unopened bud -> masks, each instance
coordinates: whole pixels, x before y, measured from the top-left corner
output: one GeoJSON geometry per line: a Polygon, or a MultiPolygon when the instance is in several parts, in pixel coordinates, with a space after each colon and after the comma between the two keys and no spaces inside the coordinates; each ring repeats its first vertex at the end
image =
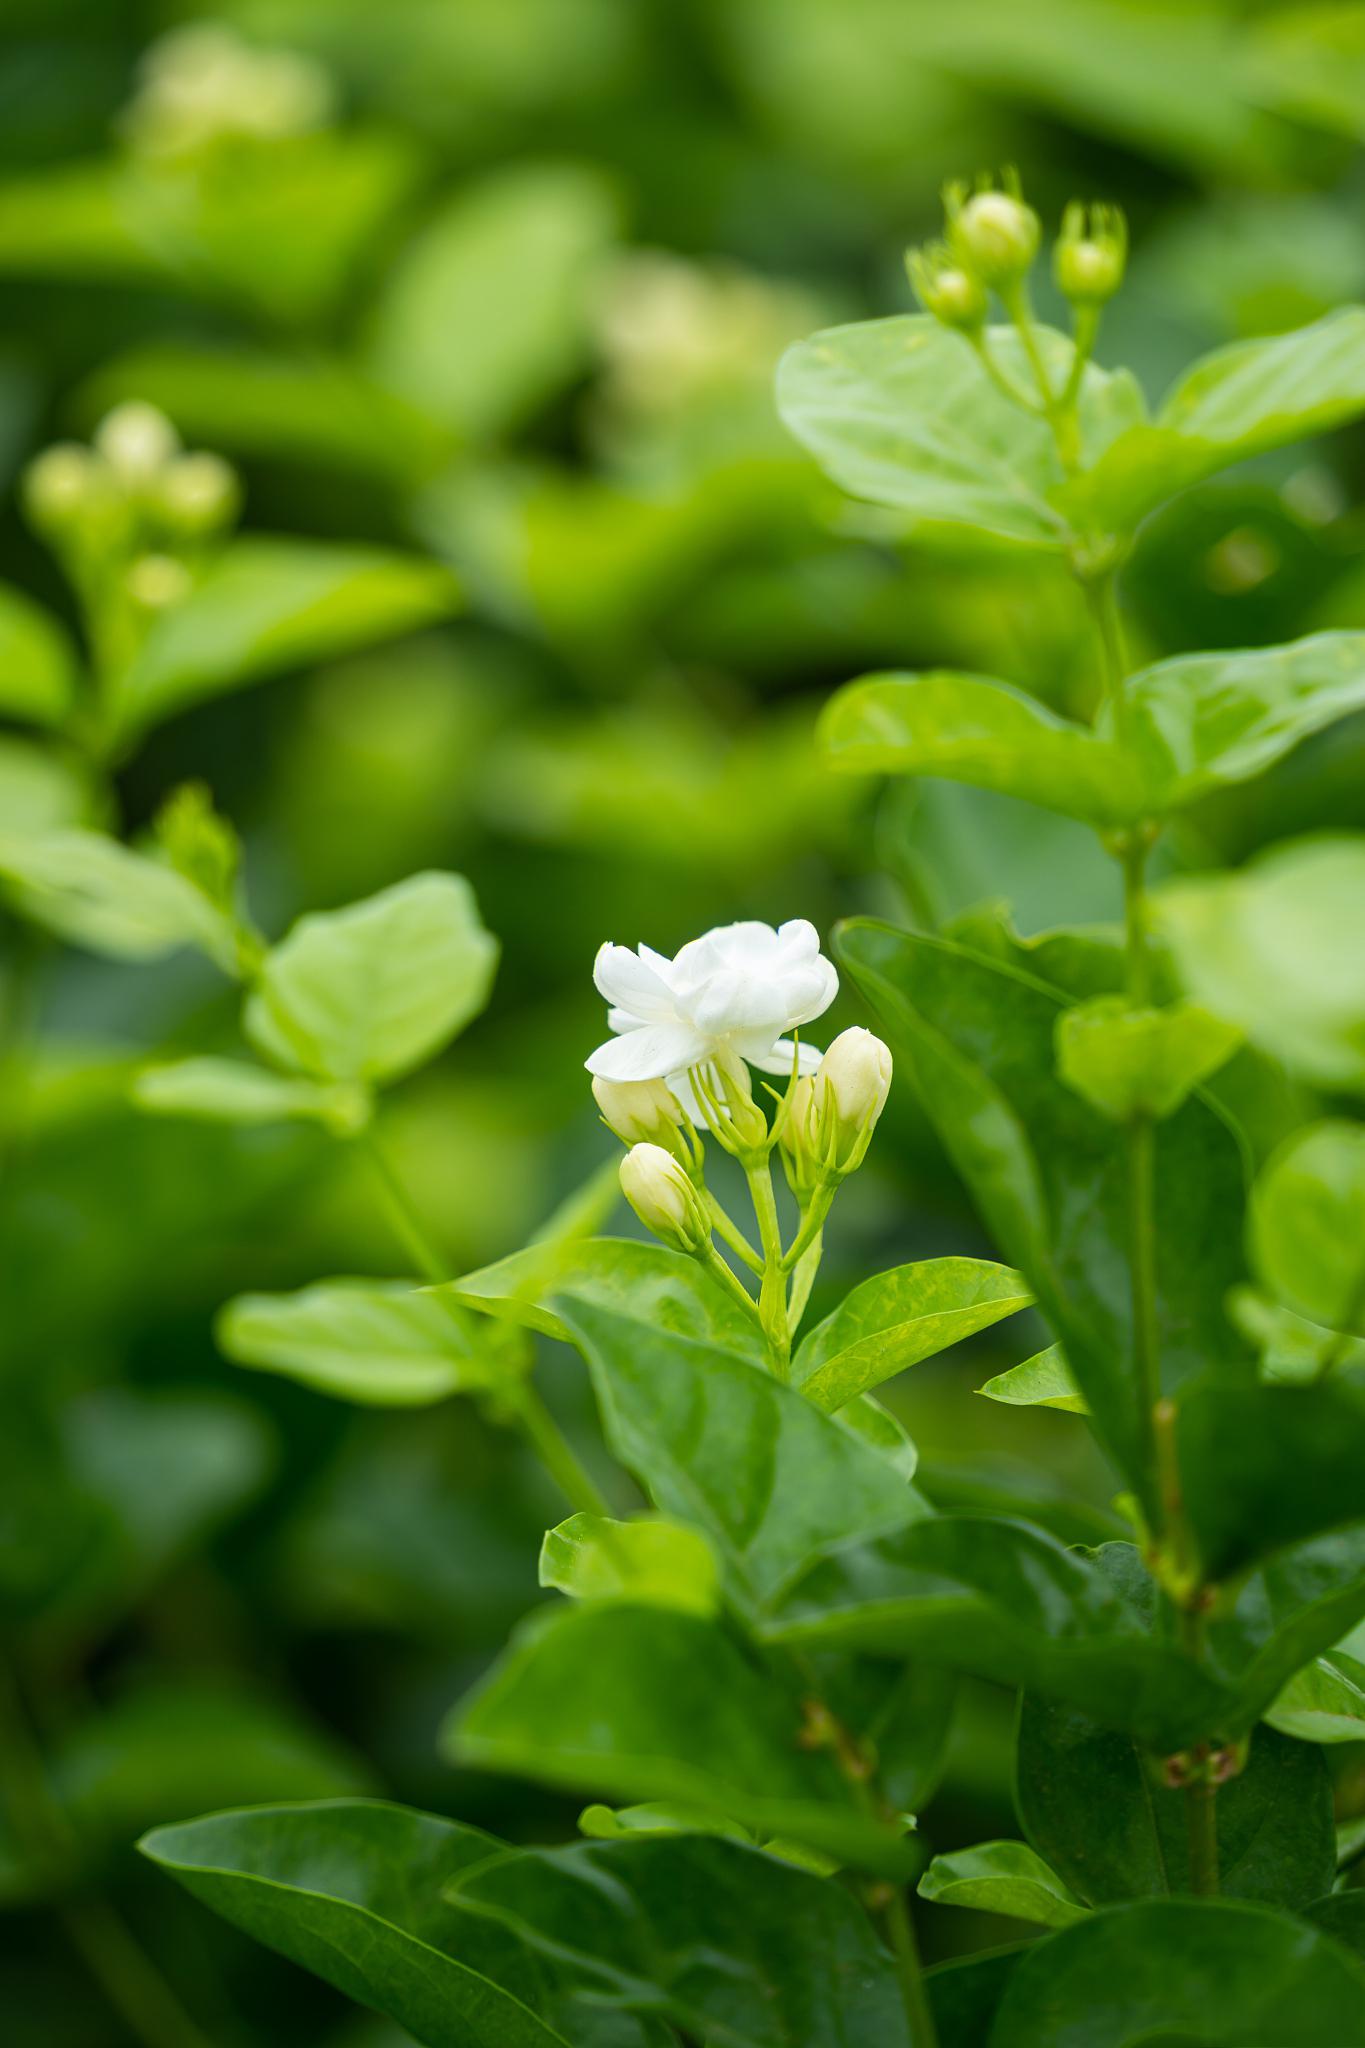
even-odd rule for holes
{"type": "Polygon", "coordinates": [[[188,595],[192,585],[192,577],[186,565],[172,556],[158,553],[149,553],[138,558],[127,570],[126,587],[129,596],[138,607],[149,612],[163,611],[179,603],[188,595]]]}
{"type": "Polygon", "coordinates": [[[1037,254],[1041,230],[1038,216],[1023,200],[1013,176],[1007,173],[1005,190],[980,190],[967,199],[960,188],[950,187],[945,195],[950,243],[960,263],[988,288],[1008,287],[1024,278],[1037,254]]]}
{"type": "Polygon", "coordinates": [[[682,1164],[658,1145],[637,1142],[620,1163],[621,1189],[642,1223],[667,1246],[687,1254],[699,1253],[710,1242],[711,1228],[698,1192],[682,1164]]]}
{"type": "Polygon", "coordinates": [[[754,1100],[749,1070],[744,1060],[734,1053],[720,1052],[704,1066],[693,1070],[693,1081],[709,1127],[719,1143],[737,1157],[766,1152],[769,1144],[769,1127],[763,1111],[754,1100]]]}
{"type": "Polygon", "coordinates": [[[621,1082],[595,1076],[592,1081],[592,1092],[605,1122],[624,1145],[649,1144],[677,1154],[686,1116],[663,1079],[621,1082]]]}
{"type": "Polygon", "coordinates": [[[1103,306],[1118,290],[1125,274],[1127,249],[1127,229],[1124,215],[1117,207],[1097,205],[1088,208],[1074,201],[1066,208],[1061,235],[1055,246],[1053,259],[1054,277],[1059,290],[1074,306],[1103,306]]]}
{"type": "Polygon", "coordinates": [[[167,526],[186,539],[201,539],[226,527],[236,515],[240,501],[240,486],[236,472],[230,464],[214,453],[195,453],[178,457],[168,464],[157,481],[157,506],[167,526]]]}
{"type": "Polygon", "coordinates": [[[46,449],[29,464],[23,479],[25,505],[32,524],[40,531],[53,534],[69,531],[86,513],[99,489],[98,464],[88,449],[74,443],[60,443],[46,449]]]}
{"type": "Polygon", "coordinates": [[[127,487],[137,489],[150,483],[180,452],[180,440],[171,422],[156,406],[134,399],[118,406],[105,416],[93,434],[93,445],[127,487]]]}
{"type": "Polygon", "coordinates": [[[893,1072],[892,1055],[884,1042],[865,1029],[856,1026],[841,1033],[830,1046],[815,1074],[798,1082],[782,1133],[784,1161],[792,1190],[804,1201],[815,1187],[841,1179],[861,1165],[888,1096],[893,1072]]]}
{"type": "Polygon", "coordinates": [[[980,279],[957,262],[945,243],[933,243],[923,249],[907,251],[906,266],[912,286],[923,309],[947,327],[974,334],[984,325],[988,311],[988,294],[980,279]]]}

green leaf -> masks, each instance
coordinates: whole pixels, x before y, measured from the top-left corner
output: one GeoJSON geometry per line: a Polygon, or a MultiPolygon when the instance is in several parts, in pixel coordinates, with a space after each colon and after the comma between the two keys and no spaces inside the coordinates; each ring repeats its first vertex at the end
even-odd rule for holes
{"type": "MultiPolygon", "coordinates": [[[[1100,1726],[1075,1708],[1025,1695],[1020,1716],[1016,1800],[1026,1836],[1079,1897],[1095,1904],[1189,1890],[1188,1836],[1185,1794],[1162,1785],[1158,1760],[1144,1754],[1130,1736],[1100,1726]]],[[[1219,1788],[1216,1798],[1220,1893],[1297,1909],[1329,1887],[1336,1863],[1330,1778],[1319,1749],[1264,1728],[1255,1732],[1244,1771],[1219,1788]]]]}
{"type": "Polygon", "coordinates": [[[1015,796],[1101,828],[1128,822],[1142,811],[1142,796],[1137,776],[1114,742],[1052,712],[1024,692],[986,678],[946,671],[868,676],[837,691],[821,716],[820,740],[830,765],[844,772],[935,776],[1015,796]]]}
{"type": "Polygon", "coordinates": [[[577,1599],[617,1598],[706,1617],[716,1614],[720,1603],[719,1572],[709,1541],[697,1528],[664,1517],[642,1518],[624,1522],[581,1511],[549,1531],[543,1540],[538,1578],[543,1587],[553,1587],[577,1599]]]}
{"type": "Polygon", "coordinates": [[[448,571],[430,562],[375,548],[255,536],[232,542],[217,556],[186,600],[160,615],[119,685],[118,706],[124,730],[140,731],[194,704],[267,676],[308,666],[437,624],[456,608],[457,590],[448,571]]]}
{"type": "Polygon", "coordinates": [[[63,627],[50,613],[18,589],[0,583],[0,713],[41,725],[58,726],[65,722],[74,702],[79,666],[78,655],[63,627]]]}
{"type": "Polygon", "coordinates": [[[292,1295],[244,1295],[229,1303],[217,1319],[217,1339],[224,1352],[240,1364],[286,1375],[334,1397],[374,1406],[421,1406],[496,1384],[499,1377],[489,1349],[478,1344],[466,1318],[430,1293],[401,1282],[341,1279],[318,1283],[292,1295]]]}
{"type": "Polygon", "coordinates": [[[311,1971],[357,2002],[392,2017],[428,2048],[569,2048],[564,2035],[535,2015],[541,1987],[513,1941],[442,1902],[442,1888],[499,1847],[493,1839],[457,1824],[383,1803],[341,1800],[312,1806],[259,1807],[158,1829],[142,1841],[142,1851],[202,1902],[241,1930],[311,1971]]]}
{"type": "Polygon", "coordinates": [[[1008,1916],[1047,1926],[1064,1927],[1086,1917],[1088,1910],[1039,1856],[1024,1843],[1001,1840],[936,1856],[918,1883],[919,1896],[934,1903],[959,1906],[1008,1916]]]}
{"type": "Polygon", "coordinates": [[[1177,1421],[1178,1456],[1188,1517],[1207,1576],[1216,1581],[1230,1577],[1251,1563],[1326,1531],[1348,1528],[1365,1520],[1359,1477],[1365,1458],[1365,1388],[1356,1379],[1335,1377],[1307,1386],[1265,1384],[1237,1387],[1212,1382],[1192,1387],[1179,1401],[1177,1421]]]}
{"type": "Polygon", "coordinates": [[[999,2048],[1156,2048],[1156,2044],[1198,2044],[1204,2048],[1360,2048],[1365,2041],[1365,1973],[1343,1949],[1298,1918],[1238,1900],[1154,1900],[1110,1909],[1029,1947],[1012,1971],[990,2039],[999,2048]]]}
{"type": "Polygon", "coordinates": [[[460,1301],[509,1315],[576,1344],[588,1362],[609,1446],[641,1482],[656,1507],[705,1531],[721,1558],[730,1597],[750,1610],[768,1603],[821,1550],[859,1534],[894,1527],[927,1511],[905,1479],[902,1438],[877,1414],[851,1406],[852,1427],[823,1413],[767,1372],[755,1322],[688,1259],[655,1245],[604,1239],[560,1248],[535,1247],[461,1281],[451,1290],[460,1301]]]}
{"type": "Polygon", "coordinates": [[[119,958],[154,960],[189,945],[203,951],[229,974],[237,971],[237,940],[231,924],[213,903],[175,870],[98,832],[79,830],[48,832],[31,839],[0,838],[0,873],[22,886],[27,910],[73,943],[119,958]]]}
{"type": "Polygon", "coordinates": [[[449,202],[406,252],[388,281],[372,325],[369,359],[375,376],[466,439],[483,439],[513,427],[576,374],[586,347],[591,298],[605,254],[619,229],[619,205],[612,185],[595,169],[562,164],[527,164],[493,174],[449,202]]]}
{"type": "Polygon", "coordinates": [[[800,1696],[724,1625],[680,1612],[611,1602],[560,1606],[525,1623],[488,1677],[456,1710],[444,1729],[443,1748],[454,1761],[612,1800],[680,1802],[717,1810],[764,1836],[788,1837],[857,1867],[903,1876],[917,1863],[914,1850],[859,1809],[843,1773],[828,1750],[804,1747],[800,1696]]]}
{"type": "Polygon", "coordinates": [[[1357,1369],[1365,1365],[1365,1340],[1351,1338],[1296,1314],[1249,1287],[1234,1289],[1229,1298],[1229,1313],[1246,1338],[1259,1350],[1261,1377],[1296,1384],[1313,1381],[1323,1369],[1357,1369]]]}
{"type": "Polygon", "coordinates": [[[1365,1093],[1365,836],[1322,836],[1275,847],[1235,873],[1182,880],[1158,892],[1151,901],[1157,927],[1171,948],[1181,980],[1192,996],[1307,1079],[1365,1093]]]}
{"type": "Polygon", "coordinates": [[[1077,1390],[1061,1347],[1054,1345],[988,1381],[978,1392],[988,1398],[1011,1405],[1044,1406],[1082,1414],[1087,1412],[1084,1398],[1077,1390]]]}
{"type": "Polygon", "coordinates": [[[368,1122],[372,1106],[364,1091],[347,1086],[329,1086],[283,1076],[245,1061],[200,1057],[146,1067],[136,1075],[130,1094],[138,1107],[151,1114],[247,1125],[293,1120],[318,1121],[340,1136],[352,1136],[368,1122]]]}
{"type": "Polygon", "coordinates": [[[986,2043],[1006,1987],[1026,1944],[1018,1944],[930,1966],[923,1979],[940,2043],[986,2043]]]}
{"type": "MultiPolygon", "coordinates": [[[[786,425],[841,487],[853,495],[910,512],[921,520],[956,524],[1044,548],[1063,549],[1074,536],[1052,501],[1066,476],[1048,423],[1014,405],[993,387],[967,340],[926,316],[901,316],[825,330],[790,349],[778,369],[778,406],[786,425]]],[[[1109,375],[1091,366],[1086,369],[1080,393],[1079,421],[1085,461],[1091,463],[1143,414],[1142,396],[1128,373],[1109,375]]],[[[1017,334],[1001,327],[987,337],[1003,368],[1027,386],[1031,375],[1017,334]]],[[[1072,358],[1071,344],[1052,329],[1035,330],[1051,374],[1066,377],[1072,358]]]]}
{"type": "Polygon", "coordinates": [[[1324,1120],[1293,1136],[1269,1159],[1255,1185],[1248,1217],[1248,1251],[1255,1273],[1269,1292],[1286,1307],[1333,1331],[1365,1337],[1365,1125],[1324,1120]]]}
{"type": "MultiPolygon", "coordinates": [[[[1135,1491],[1150,1485],[1134,1388],[1128,1261],[1128,1150],[1125,1135],[1068,1089],[1053,1072],[1053,1039],[1063,1001],[1038,978],[955,945],[861,920],[841,929],[837,950],[881,1019],[895,1051],[906,1060],[930,1117],[1003,1253],[1024,1275],[1059,1338],[1098,1433],[1135,1491]]],[[[1165,1390],[1216,1364],[1251,1372],[1239,1337],[1227,1319],[1224,1297],[1243,1274],[1239,1236],[1245,1184],[1242,1151],[1232,1129],[1203,1101],[1193,1100],[1155,1131],[1158,1323],[1165,1390]]]]}
{"type": "Polygon", "coordinates": [[[1194,365],[1165,398],[1154,422],[1133,424],[1100,452],[1098,462],[1059,497],[1070,514],[1123,532],[1132,528],[1150,509],[1201,479],[1250,456],[1326,431],[1365,410],[1365,307],[1344,307],[1300,330],[1221,348],[1194,365]]]}
{"type": "Polygon", "coordinates": [[[336,911],[306,915],[267,955],[245,1013],[246,1032],[267,1057],[284,1066],[332,1081],[390,1081],[430,1058],[478,1014],[488,999],[499,948],[482,924],[471,887],[461,875],[431,872],[414,876],[359,903],[336,911]]]}
{"type": "Polygon", "coordinates": [[[1032,1298],[1019,1274],[994,1262],[946,1256],[898,1267],[862,1283],[802,1341],[792,1361],[792,1381],[813,1404],[829,1413],[902,1371],[1031,1304],[1032,1298]]]}
{"type": "Polygon", "coordinates": [[[739,2048],[845,2048],[854,2041],[876,2048],[912,2048],[912,2038],[890,1959],[851,1893],[743,1845],[700,1837],[636,1838],[510,1854],[468,1871],[451,1894],[457,1903],[493,1917],[553,1958],[567,1957],[602,1999],[665,2019],[693,2039],[739,2048]]]}
{"type": "Polygon", "coordinates": [[[1071,1701],[1110,1726],[1132,1730],[1151,1747],[1169,1752],[1208,1734],[1230,1708],[1229,1690],[1208,1671],[1198,1669],[1175,1647],[1150,1634],[1147,1616],[1113,1575],[1023,1521],[956,1515],[926,1519],[894,1535],[841,1549],[803,1577],[764,1631],[767,1636],[816,1648],[859,1649],[886,1656],[912,1656],[991,1680],[1071,1701]]]}
{"type": "Polygon", "coordinates": [[[1269,1726],[1303,1743],[1330,1744],[1365,1741],[1365,1662],[1340,1650],[1309,1664],[1288,1683],[1264,1715],[1269,1726]]]}
{"type": "Polygon", "coordinates": [[[0,732],[0,857],[10,842],[85,824],[93,814],[92,794],[86,776],[74,761],[52,747],[0,732]]]}
{"type": "Polygon", "coordinates": [[[1113,1122],[1125,1124],[1140,1116],[1163,1120],[1182,1106],[1197,1086],[1225,1063],[1239,1045],[1240,1033],[1196,1005],[1182,1001],[1161,1009],[1131,1006],[1124,996],[1100,996],[1061,1013],[1056,1026],[1057,1064],[1062,1080],[1113,1122]]]}

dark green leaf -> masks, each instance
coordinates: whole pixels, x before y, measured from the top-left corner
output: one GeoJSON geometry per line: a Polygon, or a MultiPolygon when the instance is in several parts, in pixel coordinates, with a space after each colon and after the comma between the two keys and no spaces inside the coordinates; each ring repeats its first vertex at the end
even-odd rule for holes
{"type": "Polygon", "coordinates": [[[1056,1927],[1064,1927],[1086,1917],[1087,1909],[1038,1855],[1025,1844],[1013,1841],[994,1841],[936,1856],[918,1883],[919,1895],[934,1903],[959,1906],[1056,1927]]]}

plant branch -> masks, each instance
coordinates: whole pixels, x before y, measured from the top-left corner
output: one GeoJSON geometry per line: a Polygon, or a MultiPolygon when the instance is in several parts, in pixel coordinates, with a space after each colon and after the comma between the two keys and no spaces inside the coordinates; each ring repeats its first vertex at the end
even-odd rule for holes
{"type": "Polygon", "coordinates": [[[790,1339],[786,1294],[786,1278],[783,1268],[784,1255],[769,1162],[766,1158],[746,1166],[746,1174],[759,1230],[764,1266],[759,1303],[760,1317],[773,1354],[775,1375],[784,1381],[789,1377],[790,1339]]]}

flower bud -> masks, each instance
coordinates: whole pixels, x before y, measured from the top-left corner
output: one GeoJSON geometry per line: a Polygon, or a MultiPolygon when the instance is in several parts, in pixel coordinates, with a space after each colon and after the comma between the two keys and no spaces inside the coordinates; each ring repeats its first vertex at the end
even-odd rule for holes
{"type": "Polygon", "coordinates": [[[133,562],[126,574],[126,589],[134,604],[144,611],[156,612],[168,609],[179,603],[189,594],[193,579],[184,563],[169,555],[149,552],[133,562]]]}
{"type": "Polygon", "coordinates": [[[769,1144],[769,1127],[763,1111],[754,1100],[748,1066],[733,1052],[718,1051],[709,1063],[692,1070],[692,1078],[710,1130],[720,1144],[737,1157],[766,1152],[769,1144]]]}
{"type": "Polygon", "coordinates": [[[1074,306],[1100,307],[1117,292],[1122,282],[1126,265],[1127,231],[1124,214],[1117,207],[1098,205],[1087,208],[1075,201],[1066,208],[1061,235],[1055,246],[1053,258],[1054,277],[1059,290],[1074,306]]]}
{"type": "Polygon", "coordinates": [[[592,1091],[605,1123],[627,1147],[645,1143],[678,1154],[685,1114],[663,1079],[617,1082],[596,1075],[592,1081],[592,1091]]]}
{"type": "Polygon", "coordinates": [[[44,450],[26,467],[23,483],[25,506],[33,526],[41,532],[52,534],[69,532],[84,516],[100,489],[99,464],[87,449],[76,443],[59,443],[44,450]]]}
{"type": "Polygon", "coordinates": [[[233,466],[214,453],[195,453],[177,457],[166,466],[157,483],[157,507],[165,523],[179,538],[199,540],[226,527],[236,515],[240,500],[240,486],[233,466]]]}
{"type": "Polygon", "coordinates": [[[620,1182],[624,1194],[644,1226],[669,1247],[691,1255],[703,1250],[710,1240],[711,1228],[698,1192],[682,1164],[657,1144],[636,1143],[620,1163],[620,1182]]]}
{"type": "Polygon", "coordinates": [[[135,399],[115,407],[100,423],[92,437],[95,449],[102,455],[126,487],[136,490],[149,484],[180,451],[179,437],[170,421],[157,407],[135,399]]]}
{"type": "Polygon", "coordinates": [[[950,244],[960,263],[987,288],[1007,287],[1024,278],[1037,254],[1041,230],[1037,214],[1023,201],[1015,179],[1007,174],[1005,190],[979,190],[968,199],[959,187],[950,187],[945,194],[950,244]]]}
{"type": "Polygon", "coordinates": [[[854,1171],[862,1162],[889,1093],[893,1068],[891,1050],[871,1032],[857,1026],[841,1033],[830,1046],[815,1074],[798,1082],[780,1138],[789,1185],[804,1204],[817,1186],[828,1185],[854,1171]]]}
{"type": "Polygon", "coordinates": [[[942,243],[931,243],[923,249],[907,251],[906,268],[914,291],[923,309],[946,326],[967,333],[975,333],[984,325],[988,310],[988,293],[979,278],[956,261],[951,251],[942,243]]]}

